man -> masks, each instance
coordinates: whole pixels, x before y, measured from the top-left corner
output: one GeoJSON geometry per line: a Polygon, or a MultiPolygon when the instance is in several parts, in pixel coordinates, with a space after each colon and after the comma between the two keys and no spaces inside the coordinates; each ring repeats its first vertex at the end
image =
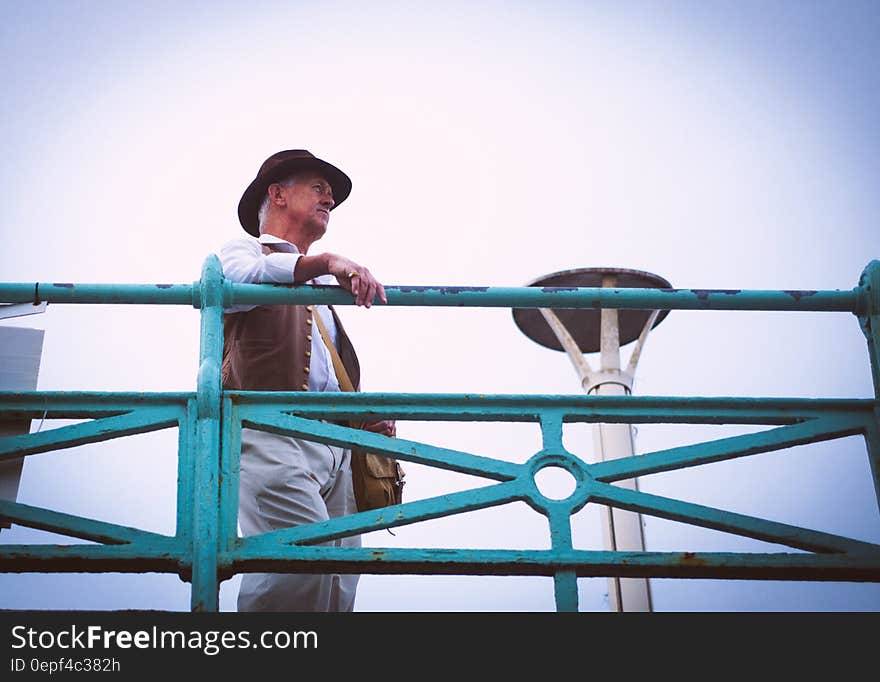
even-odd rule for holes
{"type": "MultiPolygon", "coordinates": [[[[365,267],[341,255],[329,253],[309,255],[309,248],[326,233],[330,212],[350,195],[351,181],[341,170],[303,150],[286,150],[268,157],[242,196],[238,208],[239,221],[249,235],[224,244],[220,254],[225,277],[233,282],[339,284],[354,295],[356,304],[369,308],[376,299],[386,303],[384,287],[365,267]]],[[[333,307],[316,305],[236,306],[225,310],[223,376],[225,390],[340,391],[330,354],[313,316],[319,314],[355,388],[359,388],[360,370],[355,352],[333,307]]],[[[350,470],[350,450],[252,429],[242,429],[239,522],[245,536],[356,513],[350,470]]],[[[238,600],[238,611],[353,611],[358,575],[244,574],[238,600]]],[[[376,421],[363,428],[392,437],[396,433],[394,421],[376,421]]],[[[336,546],[360,546],[359,535],[325,543],[336,546]]]]}

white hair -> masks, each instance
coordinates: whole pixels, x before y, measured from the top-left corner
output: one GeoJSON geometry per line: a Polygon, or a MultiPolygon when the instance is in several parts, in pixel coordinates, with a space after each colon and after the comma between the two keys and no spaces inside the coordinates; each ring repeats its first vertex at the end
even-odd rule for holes
{"type": "MultiPolygon", "coordinates": [[[[258,210],[258,221],[260,232],[267,216],[270,203],[270,198],[267,191],[258,210]]],[[[295,174],[284,178],[276,182],[286,188],[289,187],[295,183],[299,174],[295,174]]]]}

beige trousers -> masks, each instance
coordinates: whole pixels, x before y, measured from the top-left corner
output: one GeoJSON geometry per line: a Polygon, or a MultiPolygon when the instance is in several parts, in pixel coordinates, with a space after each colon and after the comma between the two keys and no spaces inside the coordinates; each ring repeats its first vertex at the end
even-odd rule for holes
{"type": "MultiPolygon", "coordinates": [[[[336,518],[356,512],[356,505],[351,482],[349,450],[252,429],[242,429],[242,436],[239,502],[239,525],[244,536],[336,518]]],[[[317,574],[269,574],[245,573],[242,578],[238,599],[238,611],[319,612],[353,611],[358,576],[354,574],[323,575],[317,574]]],[[[325,542],[329,546],[361,546],[360,535],[325,542]]]]}

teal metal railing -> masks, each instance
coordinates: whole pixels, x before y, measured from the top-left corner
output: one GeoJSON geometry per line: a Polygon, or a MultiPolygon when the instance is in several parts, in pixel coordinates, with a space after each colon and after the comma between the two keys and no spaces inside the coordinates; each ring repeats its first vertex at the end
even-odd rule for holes
{"type": "Polygon", "coordinates": [[[402,394],[377,393],[223,392],[220,377],[223,308],[234,304],[353,303],[342,288],[235,284],[224,280],[218,259],[211,255],[204,264],[201,279],[191,285],[0,283],[0,302],[103,303],[192,305],[201,311],[201,352],[195,393],[0,392],[0,419],[91,419],[49,431],[0,438],[0,460],[174,427],[179,430],[176,534],[170,536],[2,500],[0,515],[18,524],[96,543],[61,545],[0,545],[0,572],[171,572],[192,583],[191,610],[218,611],[219,583],[237,573],[251,571],[504,575],[552,575],[558,611],[578,610],[577,577],[710,578],[794,580],[880,581],[880,545],[614,486],[615,481],[854,435],[864,437],[878,502],[880,492],[880,261],[870,262],[851,291],[756,291],[569,288],[388,287],[388,306],[437,306],[802,311],[848,312],[857,316],[866,337],[875,392],[874,399],[684,398],[625,396],[402,394]],[[241,427],[246,426],[342,446],[358,446],[402,460],[485,478],[484,486],[324,522],[247,537],[237,537],[237,503],[241,427]],[[504,504],[522,500],[549,520],[550,549],[538,550],[326,547],[314,543],[504,504]],[[771,542],[798,551],[769,553],[592,551],[573,548],[570,516],[591,502],[771,542]],[[534,422],[541,428],[543,448],[523,464],[342,427],[328,421],[367,416],[408,420],[534,422]],[[563,423],[616,423],[758,424],[775,426],[769,430],[591,464],[566,451],[562,441],[563,423]],[[568,470],[576,480],[575,490],[563,501],[544,497],[535,483],[535,474],[549,465],[568,470]]]}

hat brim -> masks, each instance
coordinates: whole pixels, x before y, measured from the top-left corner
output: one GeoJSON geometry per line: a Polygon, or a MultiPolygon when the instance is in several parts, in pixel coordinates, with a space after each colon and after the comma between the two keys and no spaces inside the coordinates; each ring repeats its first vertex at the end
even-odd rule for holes
{"type": "Polygon", "coordinates": [[[243,193],[238,206],[238,215],[241,224],[248,233],[256,237],[260,235],[258,211],[270,185],[298,172],[312,170],[321,173],[330,185],[333,192],[334,208],[340,205],[349,195],[352,187],[352,182],[346,174],[331,164],[316,158],[292,158],[278,164],[269,172],[253,181],[243,193]]]}

